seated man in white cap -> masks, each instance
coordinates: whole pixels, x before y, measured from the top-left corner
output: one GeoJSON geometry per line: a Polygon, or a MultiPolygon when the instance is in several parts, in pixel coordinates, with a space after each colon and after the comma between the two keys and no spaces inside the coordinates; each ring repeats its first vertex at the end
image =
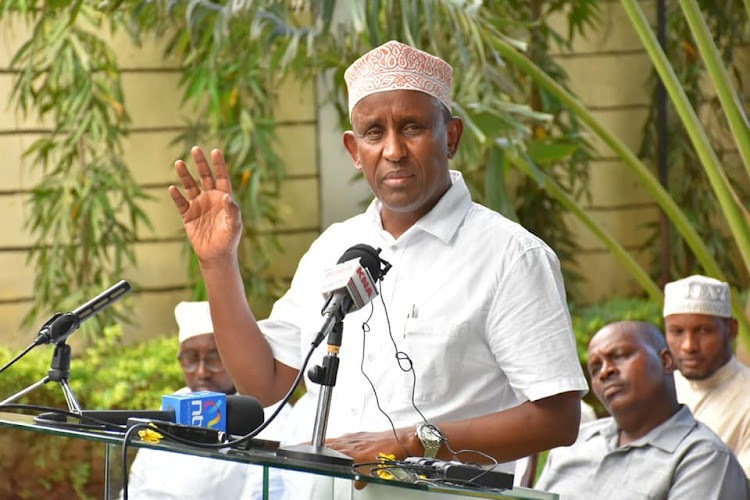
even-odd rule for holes
{"type": "MultiPolygon", "coordinates": [[[[169,189],[203,273],[220,353],[239,391],[257,396],[264,405],[277,402],[290,388],[320,327],[325,298],[319,293],[326,269],[332,269],[345,251],[358,243],[381,249],[379,257],[393,265],[379,286],[381,293],[377,300],[346,315],[337,381],[328,416],[326,445],[360,463],[376,461],[380,453],[403,459],[411,456],[502,463],[497,469],[513,471],[513,460],[575,441],[580,422],[580,397],[588,388],[579,363],[558,258],[545,243],[519,225],[474,202],[461,173],[448,167],[458,151],[464,123],[451,112],[452,67],[440,58],[392,40],[364,54],[345,71],[352,131],[345,132],[342,139],[356,170],[362,173],[375,197],[366,212],[325,229],[301,259],[289,290],[274,306],[269,319],[257,321],[247,302],[237,260],[243,220],[232,195],[227,166],[219,150],[211,151],[212,169],[199,147],[191,151],[201,180],[199,184],[181,160],[174,164],[185,195],[174,185],[169,189]]],[[[307,379],[308,398],[317,400],[321,387],[307,379]]],[[[319,364],[326,352],[322,347],[312,353],[311,364],[319,364]]],[[[350,482],[333,488],[344,497],[352,493],[350,482]]],[[[315,406],[311,404],[304,420],[312,424],[315,406]]],[[[357,494],[371,495],[374,485],[357,494]]]]}
{"type": "Polygon", "coordinates": [[[738,333],[738,324],[731,311],[730,290],[728,284],[709,277],[695,275],[684,279],[669,283],[665,287],[664,315],[666,338],[677,364],[675,379],[678,398],[691,409],[697,419],[712,429],[734,452],[742,465],[746,475],[750,478],[750,369],[737,361],[733,355],[732,344],[738,333]]]}
{"type": "MultiPolygon", "coordinates": [[[[134,499],[197,499],[238,499],[259,500],[263,498],[263,468],[258,466],[148,449],[140,449],[131,467],[128,482],[128,497],[134,499]]],[[[184,393],[205,390],[234,394],[235,388],[224,367],[216,347],[208,302],[180,302],[175,309],[175,316],[179,329],[179,346],[178,359],[182,368],[187,386],[178,392],[184,393]]],[[[287,413],[285,409],[258,437],[269,439],[279,439],[287,413]]],[[[280,498],[284,489],[281,477],[271,469],[269,484],[270,498],[280,498]]],[[[266,419],[271,415],[275,407],[265,408],[266,419]]]]}

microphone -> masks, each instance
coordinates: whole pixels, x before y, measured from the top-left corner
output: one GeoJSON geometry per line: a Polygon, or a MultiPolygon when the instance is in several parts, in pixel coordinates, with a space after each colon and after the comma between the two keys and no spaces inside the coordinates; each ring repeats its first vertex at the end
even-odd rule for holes
{"type": "Polygon", "coordinates": [[[265,417],[264,409],[261,403],[254,397],[243,395],[229,395],[226,399],[227,405],[226,434],[240,436],[248,434],[254,431],[264,423],[265,417]]]}
{"type": "MultiPolygon", "coordinates": [[[[221,430],[230,435],[243,435],[248,434],[258,428],[264,422],[265,416],[261,403],[255,397],[243,395],[226,395],[222,393],[207,391],[201,391],[187,394],[163,396],[162,410],[83,410],[80,415],[102,421],[114,425],[126,425],[129,419],[153,420],[194,427],[199,426],[209,429],[221,430]],[[219,428],[216,423],[208,425],[217,415],[212,409],[211,404],[205,412],[203,407],[206,402],[211,402],[218,394],[218,399],[222,401],[220,421],[223,421],[224,428],[219,428]],[[193,420],[191,406],[200,406],[203,420],[197,419],[193,420]],[[179,416],[175,404],[187,406],[188,412],[181,412],[179,416]],[[178,404],[172,399],[176,396],[180,398],[178,404]],[[164,404],[165,398],[167,402],[166,408],[164,404]]],[[[67,420],[64,415],[53,413],[45,413],[36,418],[38,423],[59,423],[67,420]]]]}
{"type": "Polygon", "coordinates": [[[74,331],[78,329],[81,323],[111,305],[118,300],[131,291],[131,286],[127,281],[122,280],[96,297],[71,312],[63,313],[56,313],[42,328],[39,332],[37,338],[34,343],[35,346],[49,343],[62,344],[74,331]]]}
{"type": "Polygon", "coordinates": [[[323,284],[320,291],[327,300],[321,313],[325,318],[323,326],[313,342],[317,346],[330,332],[336,323],[340,322],[348,312],[359,309],[373,300],[378,295],[376,284],[388,271],[392,266],[379,257],[380,250],[365,244],[358,244],[348,248],[339,259],[337,265],[325,272],[323,284]]]}
{"type": "Polygon", "coordinates": [[[378,294],[375,284],[386,273],[390,266],[381,271],[379,251],[368,245],[358,244],[345,251],[338,261],[335,267],[326,271],[321,291],[327,301],[322,312],[324,316],[332,314],[338,315],[340,319],[350,311],[359,309],[373,300],[378,294]]]}

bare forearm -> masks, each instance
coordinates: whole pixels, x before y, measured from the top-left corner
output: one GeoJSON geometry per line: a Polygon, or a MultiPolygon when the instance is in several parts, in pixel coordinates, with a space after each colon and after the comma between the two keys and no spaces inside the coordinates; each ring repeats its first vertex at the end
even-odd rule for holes
{"type": "MultiPolygon", "coordinates": [[[[511,409],[489,415],[452,422],[435,422],[445,436],[453,450],[475,450],[491,456],[499,462],[510,461],[559,446],[572,444],[576,438],[580,421],[580,401],[578,392],[560,394],[534,402],[528,402],[511,409]]],[[[397,429],[398,442],[391,431],[374,433],[360,432],[326,440],[327,445],[354,458],[355,462],[370,462],[378,459],[379,453],[392,454],[398,459],[404,459],[409,456],[423,456],[424,449],[416,434],[415,426],[397,429]]],[[[487,463],[492,462],[478,454],[467,454],[457,457],[464,461],[487,463]]],[[[438,455],[439,459],[450,460],[455,458],[444,444],[438,455]]]]}
{"type": "Polygon", "coordinates": [[[269,345],[261,333],[255,317],[247,303],[244,287],[236,258],[227,258],[209,263],[201,262],[201,269],[204,279],[209,300],[216,341],[225,366],[239,392],[257,397],[265,407],[279,400],[288,390],[290,382],[284,373],[280,374],[269,345]]]}
{"type": "MultiPolygon", "coordinates": [[[[454,422],[436,423],[453,450],[476,450],[487,454],[502,462],[513,460],[556,447],[572,444],[576,440],[580,419],[580,407],[579,394],[575,392],[568,392],[533,402],[527,402],[508,410],[484,416],[454,422]]],[[[402,433],[409,451],[417,451],[419,456],[423,452],[421,444],[412,429],[404,429],[402,433]]],[[[444,444],[439,452],[439,458],[444,459],[454,458],[444,444]]],[[[467,455],[460,458],[480,462],[488,462],[477,455],[467,455]]]]}

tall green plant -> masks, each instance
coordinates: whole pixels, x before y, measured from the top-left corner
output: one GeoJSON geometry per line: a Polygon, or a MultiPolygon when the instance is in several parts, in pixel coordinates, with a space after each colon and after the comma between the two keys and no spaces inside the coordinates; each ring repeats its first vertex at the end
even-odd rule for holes
{"type": "MultiPolygon", "coordinates": [[[[16,72],[11,99],[23,116],[32,116],[51,125],[25,152],[35,169],[40,171],[41,179],[33,189],[29,201],[29,217],[25,224],[35,240],[28,257],[35,267],[34,302],[25,319],[27,325],[32,324],[40,315],[54,311],[68,311],[121,279],[124,265],[134,262],[133,244],[136,239],[138,224],[149,224],[140,204],[146,197],[121,160],[123,139],[127,134],[129,118],[124,106],[119,69],[114,55],[107,43],[93,33],[102,27],[103,14],[83,2],[49,3],[37,8],[38,2],[2,0],[0,4],[0,19],[12,12],[24,12],[33,27],[32,35],[13,57],[10,67],[16,72]]],[[[83,339],[114,321],[112,310],[107,310],[82,326],[83,339]]]]}
{"type": "MultiPolygon", "coordinates": [[[[686,241],[708,274],[726,281],[725,272],[717,263],[693,226],[671,196],[664,189],[651,172],[633,152],[589,111],[579,100],[546,74],[525,55],[501,38],[497,37],[493,39],[494,45],[504,58],[520,68],[527,74],[550,92],[557,96],[569,110],[579,116],[592,132],[611,148],[635,174],[669,218],[686,241]]],[[[743,343],[750,345],[750,329],[738,294],[734,292],[732,302],[733,314],[737,317],[741,325],[740,334],[743,343]]],[[[663,300],[663,295],[657,285],[649,277],[643,268],[633,272],[634,278],[647,290],[654,301],[660,304],[663,300]]],[[[602,241],[629,270],[635,263],[626,256],[627,252],[613,239],[605,237],[602,241]]],[[[649,44],[653,50],[658,50],[653,32],[642,14],[632,16],[633,24],[640,23],[638,29],[644,37],[651,38],[649,44]]],[[[553,184],[547,179],[541,180],[548,188],[550,193],[561,198],[559,189],[552,189],[553,184]]],[[[640,8],[634,1],[622,0],[632,12],[639,12],[640,8]]],[[[743,235],[747,228],[741,228],[742,218],[736,234],[743,235]]],[[[607,232],[600,228],[594,231],[599,238],[607,232]]],[[[531,174],[537,175],[533,163],[529,161],[531,174]]],[[[708,170],[718,167],[713,163],[703,166],[708,170]]],[[[584,220],[582,213],[586,212],[581,210],[573,213],[584,220]]],[[[700,127],[700,123],[691,122],[686,126],[700,127]]],[[[737,245],[744,245],[744,236],[737,241],[737,245]]],[[[714,172],[715,176],[721,181],[721,172],[714,172]]],[[[741,211],[740,207],[731,207],[733,212],[741,211]]],[[[583,223],[598,225],[589,219],[583,223]]],[[[724,200],[728,205],[735,200],[724,200]]],[[[721,189],[729,190],[729,186],[725,185],[721,189]]],[[[678,91],[673,98],[678,98],[678,91]]]]}
{"type": "MultiPolygon", "coordinates": [[[[685,3],[669,2],[666,14],[667,37],[664,51],[691,107],[704,116],[711,116],[711,126],[704,129],[711,144],[721,144],[733,134],[748,135],[747,120],[730,109],[742,110],[742,105],[728,109],[726,115],[722,112],[722,104],[739,97],[726,85],[730,80],[729,72],[741,89],[743,85],[743,69],[737,65],[736,48],[748,40],[747,21],[741,1],[735,0],[720,3],[702,0],[684,11],[685,3]],[[709,43],[713,48],[716,63],[711,69],[724,84],[714,89],[706,85],[709,60],[703,61],[701,55],[709,43]],[[702,23],[700,32],[691,29],[691,24],[702,23]]],[[[724,228],[716,230],[716,221],[723,219],[723,211],[688,132],[674,106],[670,106],[667,113],[668,121],[667,144],[668,189],[692,222],[733,285],[740,285],[746,277],[741,267],[736,268],[737,254],[733,236],[724,228]]],[[[676,278],[702,271],[700,264],[678,234],[670,236],[670,275],[676,278]]],[[[652,105],[643,136],[641,154],[651,160],[657,157],[656,105],[652,105]]],[[[715,149],[715,155],[724,166],[730,163],[732,153],[740,152],[741,162],[747,164],[749,152],[743,151],[741,143],[736,145],[737,149],[715,149]]],[[[736,197],[747,201],[747,193],[742,191],[741,184],[731,186],[737,190],[736,197]]],[[[657,231],[650,241],[655,252],[660,242],[657,231]]],[[[735,174],[735,181],[744,177],[746,172],[741,170],[735,174]]],[[[659,80],[659,73],[655,68],[653,81],[659,80]]]]}

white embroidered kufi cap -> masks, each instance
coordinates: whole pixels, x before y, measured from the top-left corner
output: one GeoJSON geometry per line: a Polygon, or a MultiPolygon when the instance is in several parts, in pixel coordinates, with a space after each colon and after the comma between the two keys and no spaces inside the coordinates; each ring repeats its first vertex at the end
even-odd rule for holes
{"type": "Polygon", "coordinates": [[[728,284],[715,279],[699,275],[694,275],[677,281],[666,284],[663,314],[664,317],[673,314],[703,314],[726,318],[732,318],[730,291],[728,284]]]}
{"type": "Polygon", "coordinates": [[[350,118],[353,107],[362,99],[374,93],[393,90],[414,90],[423,92],[437,98],[451,111],[451,91],[453,68],[441,59],[423,51],[397,41],[390,41],[369,51],[349,66],[345,72],[344,76],[348,89],[348,105],[350,118]]]}
{"type": "Polygon", "coordinates": [[[198,302],[189,302],[183,301],[176,305],[174,313],[179,329],[179,342],[181,343],[190,338],[199,335],[206,334],[210,334],[214,332],[208,302],[204,301],[198,302]]]}

